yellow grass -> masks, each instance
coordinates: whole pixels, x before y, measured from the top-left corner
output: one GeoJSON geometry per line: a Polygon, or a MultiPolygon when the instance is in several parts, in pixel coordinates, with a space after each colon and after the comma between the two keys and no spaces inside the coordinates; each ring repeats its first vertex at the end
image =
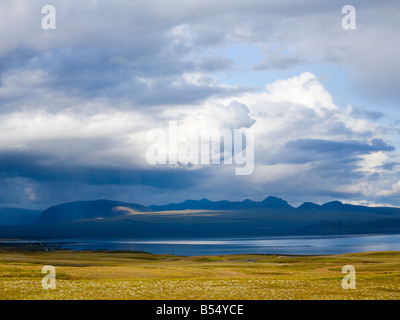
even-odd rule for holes
{"type": "Polygon", "coordinates": [[[121,252],[74,252],[65,250],[52,252],[2,251],[0,253],[0,299],[400,299],[400,252],[376,252],[330,256],[307,257],[295,256],[235,255],[190,257],[121,252]],[[356,290],[344,290],[340,284],[344,276],[341,272],[342,266],[351,264],[356,268],[356,290]],[[44,290],[41,284],[43,276],[41,270],[44,265],[53,265],[56,269],[56,290],[44,290]]]}

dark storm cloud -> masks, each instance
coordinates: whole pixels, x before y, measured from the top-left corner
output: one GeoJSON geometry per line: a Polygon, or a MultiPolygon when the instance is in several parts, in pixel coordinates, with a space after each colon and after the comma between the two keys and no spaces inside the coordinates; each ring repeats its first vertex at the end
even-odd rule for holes
{"type": "MultiPolygon", "coordinates": [[[[33,56],[31,54],[18,58],[14,68],[7,68],[8,73],[3,74],[2,82],[6,81],[6,76],[16,76],[23,77],[25,71],[43,73],[45,83],[37,84],[39,88],[45,90],[47,94],[63,94],[79,98],[90,99],[100,98],[124,100],[137,107],[151,105],[182,104],[198,103],[214,95],[225,96],[252,90],[255,88],[245,86],[229,87],[220,85],[210,76],[202,75],[194,82],[185,77],[185,73],[198,72],[211,72],[230,68],[233,63],[229,58],[208,56],[196,61],[180,60],[179,55],[163,54],[155,50],[148,52],[128,52],[130,48],[122,48],[120,53],[115,48],[111,49],[99,46],[93,48],[58,50],[49,52],[39,53],[33,56]]],[[[25,84],[20,78],[20,84],[12,83],[16,86],[21,86],[23,90],[18,96],[12,95],[3,95],[0,99],[3,103],[1,107],[2,111],[14,111],[30,104],[33,96],[43,97],[43,92],[37,91],[35,83],[25,84]],[[24,96],[24,90],[32,89],[24,96]]],[[[49,111],[58,110],[57,105],[47,103],[39,106],[49,111]]],[[[113,108],[120,108],[119,104],[112,104],[113,108]]],[[[64,106],[59,108],[72,107],[71,105],[64,106]]]]}
{"type": "Polygon", "coordinates": [[[26,63],[37,56],[38,52],[36,50],[30,49],[15,49],[7,54],[7,55],[0,56],[0,77],[5,72],[9,70],[22,68],[20,67],[25,66],[26,66],[26,63]]]}
{"type": "MultiPolygon", "coordinates": [[[[298,139],[287,142],[281,152],[274,154],[272,154],[266,159],[267,163],[283,163],[302,164],[311,162],[322,161],[328,165],[324,167],[343,168],[346,166],[347,174],[357,168],[356,162],[360,160],[360,156],[374,152],[383,151],[389,152],[395,150],[394,146],[387,145],[382,139],[372,139],[371,143],[367,143],[354,140],[342,141],[334,141],[318,139],[298,139]]],[[[318,168],[322,169],[323,164],[318,168]]]]}
{"type": "Polygon", "coordinates": [[[374,111],[370,111],[363,108],[355,107],[351,107],[350,114],[358,118],[363,118],[371,120],[377,120],[383,117],[384,114],[382,112],[374,111]]]}
{"type": "Polygon", "coordinates": [[[150,186],[163,189],[170,189],[178,190],[193,187],[201,179],[207,178],[208,174],[206,170],[189,171],[184,169],[167,170],[163,168],[137,168],[119,167],[100,165],[73,165],[64,160],[58,160],[49,155],[29,152],[0,152],[0,177],[4,179],[7,178],[28,178],[37,183],[45,182],[72,182],[96,185],[137,185],[150,186]]]}
{"type": "Polygon", "coordinates": [[[320,154],[330,153],[331,154],[360,154],[381,151],[393,151],[394,147],[386,144],[383,140],[379,139],[372,139],[370,144],[352,140],[348,141],[332,141],[317,139],[297,139],[299,140],[290,141],[284,146],[289,150],[287,151],[294,150],[292,151],[302,150],[306,152],[310,152],[320,154]]]}

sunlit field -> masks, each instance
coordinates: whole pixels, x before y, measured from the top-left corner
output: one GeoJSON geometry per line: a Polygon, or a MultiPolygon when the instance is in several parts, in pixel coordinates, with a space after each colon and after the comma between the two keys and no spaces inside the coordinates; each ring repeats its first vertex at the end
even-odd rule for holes
{"type": "Polygon", "coordinates": [[[32,251],[1,249],[0,254],[0,299],[7,299],[400,299],[400,252],[376,252],[330,256],[315,256],[237,255],[185,257],[168,255],[158,255],[136,252],[99,251],[95,252],[53,251],[32,251]],[[341,271],[344,265],[353,265],[356,270],[356,289],[343,290],[341,284],[344,275],[341,271]],[[42,280],[45,275],[41,273],[43,265],[53,265],[56,269],[56,289],[42,289],[42,280]]]}

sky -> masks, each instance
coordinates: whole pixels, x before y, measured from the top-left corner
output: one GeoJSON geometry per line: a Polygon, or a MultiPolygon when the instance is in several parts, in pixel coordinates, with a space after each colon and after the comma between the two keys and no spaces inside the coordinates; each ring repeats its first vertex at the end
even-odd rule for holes
{"type": "MultiPolygon", "coordinates": [[[[281,197],[294,206],[309,201],[320,203],[336,200],[354,204],[400,206],[399,124],[400,24],[400,5],[398,1],[355,1],[233,0],[229,1],[183,0],[114,1],[96,0],[79,1],[3,0],[0,4],[0,206],[7,206],[42,209],[59,203],[79,200],[110,199],[151,205],[205,198],[212,200],[261,200],[270,195],[281,197]],[[254,171],[247,175],[235,175],[236,164],[151,164],[145,159],[150,145],[147,134],[153,130],[168,132],[171,121],[177,123],[179,131],[195,136],[199,133],[225,129],[254,132],[254,171]],[[344,29],[342,7],[349,4],[355,8],[356,29],[344,29]],[[55,29],[44,29],[41,22],[47,15],[41,10],[46,4],[55,7],[55,29]]],[[[171,147],[169,140],[164,150],[171,147]]]]}

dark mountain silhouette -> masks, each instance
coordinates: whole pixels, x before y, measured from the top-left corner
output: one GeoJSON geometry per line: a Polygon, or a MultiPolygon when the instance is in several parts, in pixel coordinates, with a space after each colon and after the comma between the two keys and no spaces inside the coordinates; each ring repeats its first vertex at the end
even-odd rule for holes
{"type": "Polygon", "coordinates": [[[334,201],[326,203],[321,206],[321,209],[328,210],[336,210],[351,209],[358,206],[356,206],[347,204],[343,204],[342,202],[338,201],[334,201]]]}
{"type": "Polygon", "coordinates": [[[400,208],[373,207],[359,206],[341,203],[340,201],[333,201],[320,205],[310,202],[306,202],[297,208],[292,207],[284,200],[274,196],[270,196],[261,201],[253,201],[249,199],[242,201],[233,202],[225,200],[217,201],[211,201],[207,199],[195,200],[189,200],[179,203],[173,203],[158,206],[154,205],[146,207],[136,203],[130,203],[106,200],[84,201],[79,201],[61,204],[48,208],[42,212],[39,219],[38,223],[56,223],[98,218],[110,218],[130,214],[131,210],[140,212],[161,211],[200,210],[218,210],[222,211],[243,210],[272,210],[281,212],[292,211],[304,214],[320,212],[320,218],[314,217],[318,221],[324,217],[323,213],[328,211],[344,213],[367,213],[392,215],[400,212],[400,208]]]}
{"type": "Polygon", "coordinates": [[[381,214],[393,214],[400,213],[400,208],[390,207],[371,207],[358,205],[344,204],[339,201],[333,201],[320,205],[310,202],[305,202],[296,209],[301,210],[306,210],[327,211],[350,212],[365,212],[381,214]]]}
{"type": "Polygon", "coordinates": [[[357,205],[345,204],[339,201],[333,201],[324,204],[318,209],[323,210],[335,211],[348,212],[369,212],[387,214],[394,214],[400,212],[400,208],[386,207],[370,207],[357,205]]]}
{"type": "Polygon", "coordinates": [[[317,210],[321,208],[321,206],[317,204],[310,202],[305,202],[296,209],[305,210],[317,210]]]}
{"type": "Polygon", "coordinates": [[[294,208],[288,204],[285,200],[272,196],[270,196],[266,198],[261,202],[261,208],[276,209],[283,209],[294,208]]]}
{"type": "Polygon", "coordinates": [[[322,205],[306,202],[297,208],[292,207],[285,200],[271,196],[261,201],[246,200],[234,202],[225,200],[219,201],[211,201],[206,199],[196,200],[189,200],[179,203],[172,203],[167,205],[146,207],[139,204],[105,200],[69,202],[51,207],[43,211],[38,222],[29,225],[7,226],[0,226],[0,238],[29,238],[33,239],[56,238],[113,238],[184,237],[260,236],[311,235],[355,234],[366,233],[400,233],[400,208],[375,207],[357,206],[334,201],[322,205]]]}
{"type": "Polygon", "coordinates": [[[262,201],[258,202],[247,199],[243,201],[239,202],[233,202],[225,200],[219,201],[211,201],[207,199],[195,200],[187,200],[181,203],[173,203],[165,205],[159,205],[161,206],[154,205],[147,207],[155,211],[182,210],[193,209],[216,210],[227,210],[250,209],[288,209],[293,208],[284,200],[273,196],[269,196],[262,201]]]}
{"type": "Polygon", "coordinates": [[[94,201],[80,201],[61,204],[51,207],[43,211],[38,222],[41,223],[55,223],[98,218],[109,218],[129,214],[129,209],[141,212],[151,211],[151,210],[140,204],[106,200],[96,200],[94,201]]]}

